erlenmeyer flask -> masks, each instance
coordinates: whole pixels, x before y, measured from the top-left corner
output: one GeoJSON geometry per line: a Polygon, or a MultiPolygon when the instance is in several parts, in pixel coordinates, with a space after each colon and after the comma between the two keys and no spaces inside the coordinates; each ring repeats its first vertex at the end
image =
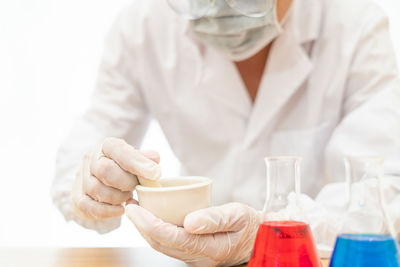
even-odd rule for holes
{"type": "Polygon", "coordinates": [[[289,203],[289,199],[293,202],[300,212],[301,210],[298,199],[300,192],[300,158],[294,157],[274,157],[272,158],[265,158],[267,174],[267,191],[266,200],[263,212],[263,219],[259,227],[252,255],[248,265],[250,267],[273,267],[277,266],[282,267],[312,267],[320,266],[313,238],[308,224],[299,220],[289,220],[288,214],[284,212],[289,203]]]}
{"type": "Polygon", "coordinates": [[[381,185],[383,177],[383,159],[378,157],[349,157],[345,159],[346,173],[346,187],[348,203],[346,212],[340,232],[337,238],[330,265],[331,267],[348,266],[356,267],[377,266],[381,267],[392,266],[399,266],[399,255],[392,224],[387,214],[383,200],[382,187],[381,185]]]}

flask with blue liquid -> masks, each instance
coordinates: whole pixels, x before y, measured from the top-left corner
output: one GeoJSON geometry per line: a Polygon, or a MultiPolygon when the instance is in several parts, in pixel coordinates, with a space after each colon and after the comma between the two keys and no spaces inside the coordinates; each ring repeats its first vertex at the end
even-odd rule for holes
{"type": "Polygon", "coordinates": [[[346,173],[346,187],[348,202],[347,210],[343,222],[339,236],[337,238],[333,254],[331,260],[330,267],[341,267],[345,266],[358,267],[400,267],[400,261],[399,250],[392,223],[388,216],[384,202],[382,187],[383,177],[383,159],[378,157],[349,157],[345,159],[346,173]]]}

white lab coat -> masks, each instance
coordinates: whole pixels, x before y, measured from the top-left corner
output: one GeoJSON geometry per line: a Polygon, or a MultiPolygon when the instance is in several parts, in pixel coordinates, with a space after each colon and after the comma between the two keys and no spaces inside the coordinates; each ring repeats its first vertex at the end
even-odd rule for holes
{"type": "MultiPolygon", "coordinates": [[[[395,57],[389,36],[387,18],[379,8],[369,0],[295,0],[284,24],[282,34],[274,41],[255,103],[252,104],[235,65],[217,51],[198,40],[189,30],[187,21],[170,10],[164,0],[138,0],[121,14],[110,32],[100,70],[98,83],[91,107],[77,123],[70,135],[59,151],[57,159],[57,172],[53,187],[53,200],[67,219],[73,219],[85,226],[103,232],[118,227],[118,219],[99,221],[84,221],[75,217],[69,203],[71,185],[83,154],[102,138],[112,136],[122,138],[138,148],[151,118],[158,121],[185,174],[209,176],[214,180],[213,196],[214,204],[236,201],[248,204],[259,210],[263,207],[265,192],[265,168],[263,160],[264,156],[285,155],[302,155],[302,191],[314,198],[327,183],[344,181],[343,155],[380,155],[386,158],[386,171],[398,180],[400,176],[400,90],[395,57]]],[[[328,188],[325,199],[336,197],[335,205],[343,197],[328,188]]],[[[399,194],[399,187],[392,186],[394,200],[399,194]]]]}

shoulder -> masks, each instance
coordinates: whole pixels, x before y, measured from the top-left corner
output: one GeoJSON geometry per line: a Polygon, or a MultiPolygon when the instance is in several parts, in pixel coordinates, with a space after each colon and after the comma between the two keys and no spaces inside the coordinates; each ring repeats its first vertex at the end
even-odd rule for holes
{"type": "Polygon", "coordinates": [[[170,9],[165,0],[134,0],[130,6],[122,10],[115,22],[114,26],[127,41],[132,44],[142,44],[150,40],[155,41],[155,40],[159,41],[167,37],[172,38],[171,34],[177,30],[182,25],[179,25],[179,17],[170,9]],[[169,36],[165,35],[169,34],[169,36]]]}
{"type": "Polygon", "coordinates": [[[321,3],[322,9],[322,18],[324,26],[330,28],[340,30],[346,30],[350,33],[355,34],[364,30],[371,25],[383,20],[387,21],[387,17],[385,13],[374,0],[317,0],[321,3]]]}

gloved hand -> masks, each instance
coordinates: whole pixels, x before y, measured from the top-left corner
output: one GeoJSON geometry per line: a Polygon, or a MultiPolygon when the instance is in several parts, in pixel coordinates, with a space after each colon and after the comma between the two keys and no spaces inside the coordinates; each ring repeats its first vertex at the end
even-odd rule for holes
{"type": "Polygon", "coordinates": [[[161,175],[161,171],[159,165],[159,157],[158,153],[153,151],[143,152],[138,151],[121,139],[113,138],[106,138],[91,151],[84,156],[80,169],[77,174],[74,183],[71,196],[72,204],[77,215],[82,218],[87,219],[102,219],[114,217],[120,217],[124,212],[123,203],[132,198],[132,192],[138,183],[137,176],[141,176],[153,180],[159,179],[161,175]]]}
{"type": "Polygon", "coordinates": [[[243,204],[235,203],[230,203],[225,205],[199,210],[191,213],[187,215],[184,221],[184,228],[167,223],[157,218],[149,212],[141,207],[133,204],[126,207],[126,213],[128,217],[135,225],[138,230],[153,248],[167,255],[184,261],[188,264],[194,266],[228,266],[240,264],[249,260],[254,243],[261,217],[261,213],[243,204]]]}

